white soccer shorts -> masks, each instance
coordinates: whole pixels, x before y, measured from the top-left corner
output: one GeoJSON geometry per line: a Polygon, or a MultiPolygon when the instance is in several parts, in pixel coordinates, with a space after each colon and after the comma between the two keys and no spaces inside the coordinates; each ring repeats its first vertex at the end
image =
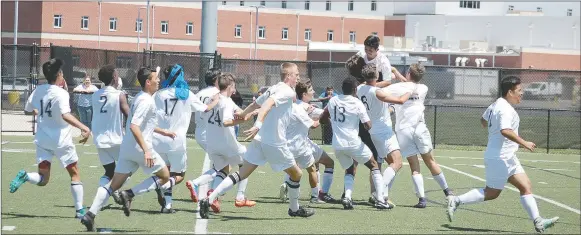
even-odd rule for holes
{"type": "Polygon", "coordinates": [[[291,167],[296,164],[295,160],[287,145],[279,146],[274,146],[268,145],[256,140],[252,140],[252,142],[248,145],[247,150],[243,158],[250,163],[256,165],[260,166],[265,164],[268,162],[274,172],[279,172],[287,169],[291,167]]]}
{"type": "Polygon", "coordinates": [[[37,145],[36,147],[36,151],[37,165],[44,161],[52,162],[53,155],[60,159],[60,161],[62,166],[64,167],[79,161],[75,146],[73,145],[55,149],[56,150],[48,150],[41,147],[37,145]]]}
{"type": "Polygon", "coordinates": [[[508,178],[516,174],[526,173],[520,163],[519,159],[515,155],[509,159],[493,158],[485,158],[484,162],[485,164],[486,186],[492,188],[502,190],[507,182],[508,178]]]}
{"type": "Polygon", "coordinates": [[[124,150],[122,147],[119,155],[120,155],[118,162],[116,165],[115,172],[125,174],[134,173],[137,169],[141,167],[144,174],[149,175],[154,174],[166,166],[165,162],[161,157],[154,149],[150,149],[151,155],[154,161],[154,165],[150,168],[145,165],[145,158],[143,152],[138,151],[133,149],[129,150],[124,150]]]}
{"type": "Polygon", "coordinates": [[[108,148],[97,148],[99,159],[101,163],[102,166],[107,165],[116,162],[119,158],[120,149],[120,145],[118,145],[108,148]]]}
{"type": "Polygon", "coordinates": [[[364,164],[368,162],[372,157],[372,153],[371,151],[365,144],[361,143],[361,145],[357,147],[350,149],[335,150],[335,156],[340,163],[343,168],[346,169],[352,166],[354,162],[352,161],[356,160],[359,164],[364,164]]]}
{"type": "MultiPolygon", "coordinates": [[[[376,148],[378,155],[377,159],[383,159],[387,157],[387,155],[394,151],[399,150],[400,148],[396,135],[391,131],[382,133],[374,134],[370,134],[372,141],[376,148]]],[[[381,161],[383,160],[378,160],[381,161]]]]}
{"type": "Polygon", "coordinates": [[[243,162],[242,156],[247,152],[246,147],[240,144],[237,145],[236,150],[232,151],[232,149],[218,148],[219,149],[209,148],[208,156],[212,163],[215,170],[219,171],[229,165],[236,166],[242,164],[243,162]]]}
{"type": "Polygon", "coordinates": [[[397,130],[397,134],[396,134],[401,150],[402,156],[406,157],[415,156],[419,154],[424,154],[428,153],[432,150],[432,146],[431,136],[429,131],[425,123],[421,122],[418,125],[397,130]]]}
{"type": "Polygon", "coordinates": [[[167,166],[170,166],[170,172],[178,173],[182,173],[186,171],[187,167],[187,155],[185,151],[172,151],[165,153],[161,153],[159,154],[160,156],[164,161],[167,166]]]}
{"type": "Polygon", "coordinates": [[[318,162],[322,156],[322,155],[324,151],[319,145],[315,144],[312,140],[308,139],[310,146],[313,157],[316,163],[317,162],[318,162]]]}

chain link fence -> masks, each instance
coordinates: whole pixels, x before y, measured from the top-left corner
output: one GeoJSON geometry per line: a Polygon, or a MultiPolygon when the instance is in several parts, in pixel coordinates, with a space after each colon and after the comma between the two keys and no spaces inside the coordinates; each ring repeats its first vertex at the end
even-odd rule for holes
{"type": "MultiPolygon", "coordinates": [[[[481,127],[479,120],[486,107],[499,97],[499,83],[502,78],[513,76],[520,78],[523,82],[524,94],[522,102],[516,108],[521,118],[520,133],[525,139],[533,141],[541,148],[554,149],[581,149],[581,108],[580,95],[581,71],[567,71],[441,66],[434,66],[427,63],[423,83],[429,87],[426,103],[425,117],[435,145],[485,146],[487,141],[486,129],[481,127]]],[[[46,82],[41,70],[41,64],[51,58],[57,57],[65,60],[66,65],[63,70],[71,96],[71,107],[76,116],[77,95],[71,94],[74,87],[80,84],[85,77],[90,77],[95,85],[102,86],[96,77],[100,67],[107,64],[114,64],[123,82],[123,88],[131,97],[140,90],[135,75],[140,66],[159,66],[163,68],[169,64],[177,63],[184,66],[186,80],[194,93],[205,87],[203,80],[205,72],[211,68],[219,68],[224,72],[233,73],[237,78],[237,88],[243,99],[243,108],[251,103],[261,87],[274,85],[280,81],[280,64],[284,62],[292,62],[298,65],[301,77],[310,79],[316,93],[316,97],[324,93],[327,87],[334,87],[335,93],[341,93],[341,84],[344,79],[350,76],[343,63],[331,62],[229,59],[224,59],[216,53],[205,54],[201,53],[156,51],[133,52],[50,46],[50,47],[2,45],[2,104],[3,121],[7,112],[21,113],[27,97],[37,84],[46,82]],[[13,85],[14,77],[18,81],[22,80],[24,85],[17,89],[20,95],[15,100],[13,85]],[[15,47],[17,52],[16,63],[14,58],[15,47]]],[[[310,130],[310,138],[326,145],[331,143],[332,135],[331,126],[310,130]]],[[[409,64],[394,65],[403,75],[408,71],[409,64]]],[[[193,136],[195,128],[193,117],[187,134],[193,136]]],[[[253,123],[247,122],[240,126],[241,131],[250,128],[253,123]]],[[[316,106],[323,107],[321,102],[313,101],[316,106]]],[[[29,122],[24,129],[31,131],[29,122]]],[[[3,131],[9,131],[3,126],[3,131]]]]}

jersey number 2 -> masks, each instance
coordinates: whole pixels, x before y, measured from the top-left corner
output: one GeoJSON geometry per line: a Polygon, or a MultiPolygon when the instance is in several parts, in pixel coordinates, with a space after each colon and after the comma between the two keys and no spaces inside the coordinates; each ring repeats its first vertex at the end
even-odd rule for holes
{"type": "Polygon", "coordinates": [[[104,100],[103,104],[100,110],[100,113],[107,113],[107,110],[104,110],[105,105],[107,104],[108,100],[107,96],[100,96],[100,101],[104,100]]]}

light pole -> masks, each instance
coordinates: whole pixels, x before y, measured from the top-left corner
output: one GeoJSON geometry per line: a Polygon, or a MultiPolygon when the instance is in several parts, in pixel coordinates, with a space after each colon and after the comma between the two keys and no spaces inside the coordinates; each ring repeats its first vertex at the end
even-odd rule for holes
{"type": "Polygon", "coordinates": [[[19,4],[18,0],[16,1],[15,2],[14,22],[14,52],[13,71],[13,85],[12,89],[15,90],[16,77],[17,67],[17,56],[18,30],[18,11],[19,4]]]}
{"type": "Polygon", "coordinates": [[[258,22],[258,18],[259,10],[257,9],[262,8],[264,8],[264,6],[253,6],[255,5],[249,7],[254,7],[256,9],[255,24],[255,30],[256,30],[254,46],[255,47],[254,54],[254,58],[256,61],[257,57],[257,43],[259,35],[258,22]]]}
{"type": "Polygon", "coordinates": [[[136,21],[137,35],[137,52],[139,52],[140,42],[140,35],[142,31],[142,25],[143,27],[142,21],[140,17],[140,13],[142,9],[147,9],[147,7],[142,7],[138,8],[138,17],[136,21]]]}

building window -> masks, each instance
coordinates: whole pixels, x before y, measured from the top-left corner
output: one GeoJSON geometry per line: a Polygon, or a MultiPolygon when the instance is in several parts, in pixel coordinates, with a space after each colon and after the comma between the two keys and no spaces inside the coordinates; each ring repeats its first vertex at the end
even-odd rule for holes
{"type": "Polygon", "coordinates": [[[82,16],[81,23],[81,29],[88,30],[89,21],[89,17],[87,16],[82,16]]]}
{"type": "Polygon", "coordinates": [[[305,1],[304,6],[304,10],[310,10],[310,1],[305,1]]]}
{"type": "Polygon", "coordinates": [[[193,22],[187,22],[186,27],[186,35],[193,35],[193,31],[194,27],[193,22]]]}
{"type": "Polygon", "coordinates": [[[168,21],[161,21],[161,33],[164,34],[168,34],[169,30],[169,28],[168,30],[169,25],[168,21]]]}
{"type": "Polygon", "coordinates": [[[310,41],[311,39],[311,29],[305,29],[304,36],[304,40],[306,41],[310,41]]]}
{"type": "Polygon", "coordinates": [[[235,35],[233,35],[237,38],[241,38],[241,30],[242,26],[240,25],[236,25],[235,30],[235,35]]]}
{"type": "Polygon", "coordinates": [[[348,2],[348,11],[353,11],[354,9],[354,2],[355,1],[351,0],[348,2]]]}
{"type": "Polygon", "coordinates": [[[326,11],[331,11],[331,1],[326,1],[326,11]]]}
{"type": "Polygon", "coordinates": [[[543,11],[542,7],[537,7],[537,12],[543,12],[543,11]]]}
{"type": "Polygon", "coordinates": [[[258,33],[258,38],[261,39],[265,39],[266,37],[265,26],[259,26],[258,33]]]}
{"type": "Polygon", "coordinates": [[[136,19],[135,28],[135,32],[142,32],[142,30],[143,20],[141,19],[136,19]]]}
{"type": "Polygon", "coordinates": [[[377,11],[377,1],[373,0],[372,2],[371,0],[371,11],[377,11]]]}
{"type": "Polygon", "coordinates": [[[351,43],[355,42],[356,38],[356,32],[354,31],[350,31],[349,36],[349,42],[351,43]]]}
{"type": "Polygon", "coordinates": [[[572,16],[572,14],[573,10],[571,9],[567,9],[567,16],[572,16]]]}
{"type": "Polygon", "coordinates": [[[227,5],[227,1],[222,1],[222,5],[227,5]]]}
{"type": "Polygon", "coordinates": [[[333,41],[333,30],[328,30],[327,35],[327,41],[333,41]]]}
{"type": "Polygon", "coordinates": [[[266,1],[260,1],[260,5],[262,6],[266,6],[266,1]]]}
{"type": "Polygon", "coordinates": [[[117,18],[111,17],[109,20],[109,31],[116,31],[117,25],[117,18]]]}
{"type": "Polygon", "coordinates": [[[244,1],[240,1],[240,6],[244,6],[244,1]]]}
{"type": "Polygon", "coordinates": [[[285,9],[287,8],[287,1],[282,1],[281,6],[284,10],[285,9]]]}
{"type": "Polygon", "coordinates": [[[56,28],[61,28],[62,26],[62,15],[54,15],[53,27],[56,28]]]}
{"type": "Polygon", "coordinates": [[[372,32],[371,34],[375,36],[379,35],[378,34],[377,32],[372,32]]]}
{"type": "Polygon", "coordinates": [[[460,8],[467,8],[476,9],[480,9],[480,1],[460,1],[460,8]]]}
{"type": "Polygon", "coordinates": [[[514,6],[513,5],[509,5],[508,7],[508,11],[511,12],[514,10],[514,6]]]}
{"type": "Polygon", "coordinates": [[[288,40],[288,28],[283,28],[282,31],[282,40],[288,40]]]}

